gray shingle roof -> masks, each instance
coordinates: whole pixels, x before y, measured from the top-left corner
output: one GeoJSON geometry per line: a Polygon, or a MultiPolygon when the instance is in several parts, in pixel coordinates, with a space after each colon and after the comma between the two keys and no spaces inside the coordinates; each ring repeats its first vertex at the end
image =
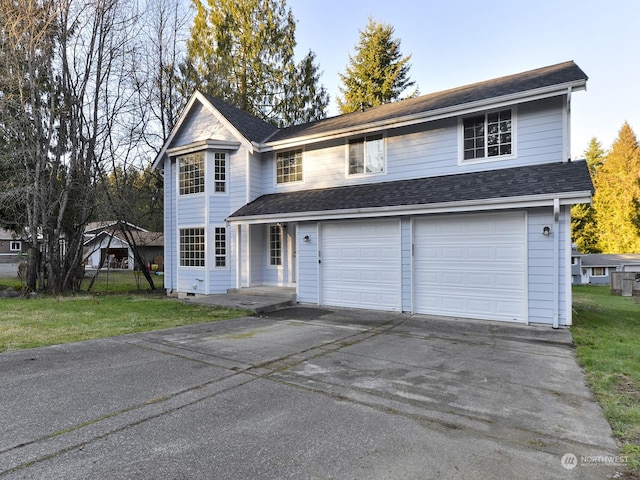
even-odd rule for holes
{"type": "Polygon", "coordinates": [[[262,142],[279,129],[277,127],[267,122],[233,106],[216,97],[202,93],[207,99],[228,121],[232,123],[239,132],[247,139],[254,142],[262,142]]]}
{"type": "Polygon", "coordinates": [[[616,266],[633,264],[636,265],[640,265],[640,254],[586,254],[580,255],[582,266],[616,266]]]}
{"type": "Polygon", "coordinates": [[[360,112],[351,113],[279,130],[273,137],[269,138],[269,142],[288,139],[298,136],[315,135],[381,121],[388,120],[435,110],[528,91],[551,86],[586,81],[589,77],[572,61],[468,85],[376,107],[360,112]]]}
{"type": "Polygon", "coordinates": [[[356,112],[280,129],[215,97],[204,94],[214,107],[232,123],[245,138],[258,143],[279,141],[294,138],[298,136],[317,135],[334,131],[412,115],[533,90],[547,87],[585,81],[589,78],[572,60],[555,65],[485,81],[371,108],[363,112],[356,112]]]}
{"type": "Polygon", "coordinates": [[[486,171],[406,180],[263,195],[234,212],[229,218],[234,219],[250,216],[266,216],[289,213],[299,213],[354,209],[410,206],[452,202],[482,200],[516,197],[592,191],[593,187],[586,162],[557,163],[517,167],[486,171]]]}

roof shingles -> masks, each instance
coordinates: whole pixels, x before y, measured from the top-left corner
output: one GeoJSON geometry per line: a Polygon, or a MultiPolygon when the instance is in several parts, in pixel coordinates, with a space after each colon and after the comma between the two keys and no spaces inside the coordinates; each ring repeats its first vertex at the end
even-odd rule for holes
{"type": "Polygon", "coordinates": [[[489,171],[358,185],[299,191],[264,195],[249,203],[230,215],[229,219],[240,219],[244,217],[269,216],[288,213],[320,212],[369,208],[397,207],[495,199],[540,195],[547,195],[576,192],[592,192],[593,186],[585,161],[505,168],[489,171]]]}

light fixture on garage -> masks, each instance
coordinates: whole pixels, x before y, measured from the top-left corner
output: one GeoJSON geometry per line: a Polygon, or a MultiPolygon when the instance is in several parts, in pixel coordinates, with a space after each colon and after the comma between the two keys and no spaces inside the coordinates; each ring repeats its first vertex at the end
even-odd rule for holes
{"type": "Polygon", "coordinates": [[[550,236],[551,232],[550,227],[545,225],[542,232],[543,236],[547,237],[550,236]]]}
{"type": "Polygon", "coordinates": [[[306,243],[309,243],[310,241],[311,240],[309,235],[307,235],[303,237],[303,241],[306,243]]]}

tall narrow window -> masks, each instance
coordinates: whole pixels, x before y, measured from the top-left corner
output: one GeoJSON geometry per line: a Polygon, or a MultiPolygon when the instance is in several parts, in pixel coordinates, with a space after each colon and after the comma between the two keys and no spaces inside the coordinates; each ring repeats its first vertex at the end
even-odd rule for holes
{"type": "Polygon", "coordinates": [[[303,180],[302,149],[294,150],[293,151],[279,152],[276,157],[276,180],[277,184],[296,182],[303,180]]]}
{"type": "Polygon", "coordinates": [[[384,159],[383,136],[380,134],[349,140],[349,175],[364,174],[380,173],[384,171],[384,159]]]}
{"type": "Polygon", "coordinates": [[[226,228],[222,227],[215,227],[215,267],[226,267],[226,228]]]}
{"type": "Polygon", "coordinates": [[[511,155],[513,151],[512,126],[512,111],[509,109],[467,118],[463,120],[463,156],[464,160],[495,157],[511,155]]]}
{"type": "Polygon", "coordinates": [[[205,241],[204,228],[186,228],[184,229],[180,229],[179,241],[180,253],[180,266],[191,267],[205,267],[205,241]]]}
{"type": "Polygon", "coordinates": [[[191,154],[185,155],[178,158],[179,170],[179,194],[183,195],[201,193],[205,191],[205,169],[204,152],[196,152],[191,154]]]}
{"type": "Polygon", "coordinates": [[[282,265],[282,230],[280,225],[271,225],[269,228],[269,264],[272,266],[278,266],[282,265]]]}
{"type": "Polygon", "coordinates": [[[214,155],[214,193],[226,193],[226,153],[215,152],[214,155]]]}

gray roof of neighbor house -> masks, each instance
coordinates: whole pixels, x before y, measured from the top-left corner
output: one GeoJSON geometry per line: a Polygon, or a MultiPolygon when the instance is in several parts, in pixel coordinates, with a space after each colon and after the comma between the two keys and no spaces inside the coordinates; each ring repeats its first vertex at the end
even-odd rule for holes
{"type": "Polygon", "coordinates": [[[595,267],[617,266],[626,265],[640,265],[640,254],[580,254],[582,266],[595,267]]]}
{"type": "Polygon", "coordinates": [[[547,195],[578,192],[592,192],[593,188],[586,161],[559,163],[516,167],[485,171],[415,179],[270,194],[264,195],[245,205],[231,215],[229,219],[241,220],[241,217],[270,216],[282,214],[375,208],[424,205],[466,201],[472,201],[541,195],[547,195]]]}
{"type": "Polygon", "coordinates": [[[584,86],[588,77],[573,61],[558,64],[525,72],[471,84],[414,98],[391,103],[368,109],[363,112],[355,112],[280,129],[215,97],[204,95],[207,99],[248,140],[258,143],[271,143],[301,137],[321,135],[374,123],[395,120],[463,105],[551,87],[565,85],[584,86]]]}

